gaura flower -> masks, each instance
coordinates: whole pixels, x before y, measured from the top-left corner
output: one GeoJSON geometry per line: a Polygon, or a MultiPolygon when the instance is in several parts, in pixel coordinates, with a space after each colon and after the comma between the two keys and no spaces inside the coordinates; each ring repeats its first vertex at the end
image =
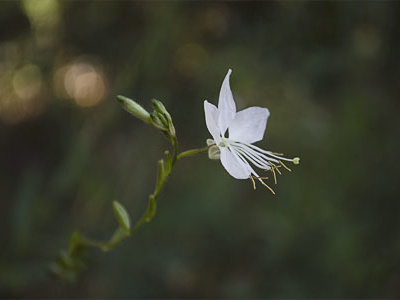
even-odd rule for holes
{"type": "Polygon", "coordinates": [[[214,105],[205,100],[204,105],[206,124],[209,131],[213,138],[206,141],[209,146],[209,157],[213,159],[220,159],[223,166],[231,176],[237,179],[251,179],[255,189],[255,183],[254,179],[258,180],[275,194],[275,192],[263,181],[269,177],[259,176],[253,166],[263,170],[272,172],[276,185],[276,177],[275,170],[280,174],[280,167],[290,170],[282,161],[288,161],[298,165],[300,159],[297,157],[292,159],[284,158],[282,154],[264,150],[252,144],[263,139],[268,117],[271,114],[267,108],[256,107],[252,107],[236,112],[236,107],[230,87],[229,80],[232,70],[229,69],[221,88],[219,98],[218,108],[214,105]],[[225,135],[229,132],[228,136],[225,135]]]}

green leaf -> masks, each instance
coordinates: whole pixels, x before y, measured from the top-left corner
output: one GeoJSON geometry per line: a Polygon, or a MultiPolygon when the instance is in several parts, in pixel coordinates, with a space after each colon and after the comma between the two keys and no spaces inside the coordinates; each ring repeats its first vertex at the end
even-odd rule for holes
{"type": "Polygon", "coordinates": [[[162,160],[162,159],[158,161],[158,172],[156,184],[156,188],[158,189],[163,183],[165,179],[164,177],[165,173],[165,169],[164,160],[162,160]]]}
{"type": "Polygon", "coordinates": [[[164,153],[165,163],[165,173],[168,175],[170,173],[172,166],[171,161],[170,154],[168,150],[167,149],[164,153]]]}
{"type": "Polygon", "coordinates": [[[119,202],[115,201],[113,201],[113,207],[114,213],[120,226],[128,233],[129,233],[130,229],[130,219],[129,215],[126,210],[119,202]]]}

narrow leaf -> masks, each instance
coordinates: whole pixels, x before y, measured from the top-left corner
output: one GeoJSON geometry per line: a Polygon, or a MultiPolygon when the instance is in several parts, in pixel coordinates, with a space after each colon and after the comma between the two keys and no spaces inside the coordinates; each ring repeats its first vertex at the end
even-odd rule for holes
{"type": "Polygon", "coordinates": [[[159,188],[162,184],[164,180],[165,170],[164,159],[163,161],[162,159],[158,161],[158,172],[156,184],[156,187],[159,188]]]}
{"type": "Polygon", "coordinates": [[[113,201],[113,207],[114,213],[119,224],[125,231],[129,233],[130,229],[130,218],[128,213],[124,207],[118,202],[117,201],[113,201]]]}

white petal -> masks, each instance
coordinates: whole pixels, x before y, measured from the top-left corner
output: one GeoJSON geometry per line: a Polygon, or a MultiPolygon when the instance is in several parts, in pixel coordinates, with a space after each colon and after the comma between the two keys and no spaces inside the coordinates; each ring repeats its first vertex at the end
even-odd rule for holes
{"type": "Polygon", "coordinates": [[[220,159],[222,164],[227,171],[230,175],[237,179],[248,179],[250,175],[249,171],[244,167],[242,165],[229,150],[225,147],[220,147],[221,154],[220,155],[220,159]]]}
{"type": "Polygon", "coordinates": [[[242,142],[249,143],[253,143],[262,140],[266,128],[267,120],[270,114],[268,108],[255,107],[251,107],[236,113],[234,120],[231,123],[229,127],[229,139],[242,142]]]}
{"type": "Polygon", "coordinates": [[[236,107],[230,87],[229,81],[230,75],[232,71],[230,68],[222,84],[219,97],[218,109],[219,113],[218,118],[218,123],[221,134],[223,135],[231,122],[234,118],[236,113],[236,107]]]}
{"type": "Polygon", "coordinates": [[[218,111],[216,106],[210,103],[206,100],[204,102],[204,107],[206,123],[208,129],[213,138],[217,144],[220,142],[220,131],[218,127],[217,121],[218,115],[218,111]]]}

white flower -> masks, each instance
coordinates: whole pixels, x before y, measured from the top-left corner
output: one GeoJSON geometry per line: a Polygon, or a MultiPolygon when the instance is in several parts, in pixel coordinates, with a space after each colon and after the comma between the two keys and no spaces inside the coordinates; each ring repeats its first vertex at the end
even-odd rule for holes
{"type": "Polygon", "coordinates": [[[229,174],[237,179],[251,179],[255,188],[254,178],[258,180],[274,193],[274,191],[262,180],[267,178],[258,175],[252,166],[254,166],[263,170],[272,172],[276,183],[275,169],[281,175],[279,168],[282,166],[290,171],[281,161],[288,161],[298,164],[300,158],[289,159],[282,157],[281,154],[262,149],[252,144],[263,139],[263,137],[270,112],[267,108],[256,107],[252,107],[236,112],[236,107],[230,87],[229,78],[232,71],[230,68],[221,86],[219,98],[218,108],[214,105],[205,100],[204,105],[206,124],[209,131],[214,140],[207,140],[208,145],[213,145],[209,151],[210,158],[220,158],[222,164],[229,174]],[[225,137],[228,130],[229,136],[225,137]]]}

